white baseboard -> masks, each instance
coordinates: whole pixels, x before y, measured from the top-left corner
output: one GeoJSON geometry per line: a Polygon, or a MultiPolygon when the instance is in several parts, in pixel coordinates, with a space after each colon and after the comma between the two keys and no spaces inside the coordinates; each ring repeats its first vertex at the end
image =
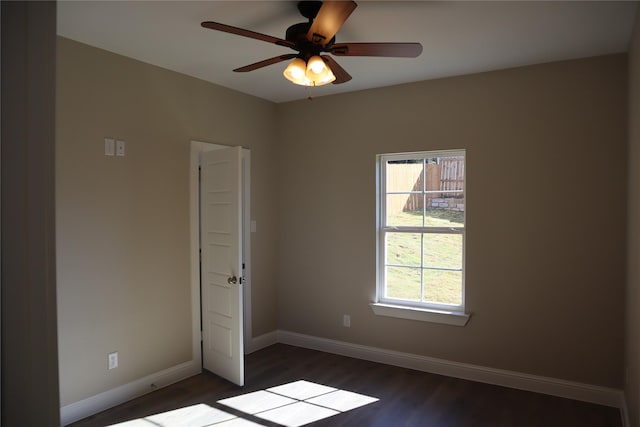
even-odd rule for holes
{"type": "Polygon", "coordinates": [[[253,337],[250,342],[249,347],[246,352],[246,354],[249,354],[267,347],[277,343],[277,331],[274,331],[261,335],[257,337],[253,337]]]}
{"type": "MultiPolygon", "coordinates": [[[[281,343],[410,369],[485,383],[545,394],[619,408],[621,412],[623,427],[630,427],[624,394],[622,390],[492,368],[383,349],[280,330],[276,330],[252,339],[247,353],[251,353],[277,343],[281,343]]],[[[197,374],[201,372],[201,366],[193,361],[189,361],[130,383],[71,404],[61,408],[61,424],[64,426],[157,389],[197,374]]]]}
{"type": "Polygon", "coordinates": [[[277,342],[351,357],[381,363],[452,377],[540,393],[624,409],[624,394],[621,390],[552,378],[450,361],[424,356],[376,348],[286,331],[277,330],[277,342]]]}
{"type": "Polygon", "coordinates": [[[147,376],[135,381],[104,392],[65,406],[61,408],[60,412],[61,416],[61,425],[65,426],[72,423],[145,394],[164,387],[197,374],[201,372],[201,366],[193,361],[189,361],[147,376]]]}

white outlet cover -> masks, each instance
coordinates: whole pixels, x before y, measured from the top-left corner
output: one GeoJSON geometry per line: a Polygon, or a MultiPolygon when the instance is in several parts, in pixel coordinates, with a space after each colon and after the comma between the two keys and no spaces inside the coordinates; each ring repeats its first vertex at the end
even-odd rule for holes
{"type": "Polygon", "coordinates": [[[125,156],[125,141],[121,140],[117,140],[116,143],[116,155],[119,156],[125,156]]]}
{"type": "Polygon", "coordinates": [[[109,370],[114,369],[118,367],[118,354],[117,352],[113,352],[108,354],[108,368],[109,370]]]}
{"type": "Polygon", "coordinates": [[[345,327],[349,327],[351,326],[351,322],[350,315],[345,314],[343,317],[343,326],[345,327]]]}

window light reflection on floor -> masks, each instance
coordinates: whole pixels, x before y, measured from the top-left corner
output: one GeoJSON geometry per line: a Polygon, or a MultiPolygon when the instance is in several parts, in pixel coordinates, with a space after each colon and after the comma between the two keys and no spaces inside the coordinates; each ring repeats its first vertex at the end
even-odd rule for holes
{"type": "MultiPolygon", "coordinates": [[[[217,403],[249,415],[288,427],[298,427],[373,403],[380,399],[303,380],[294,382],[217,401],[217,403]]],[[[111,427],[203,427],[207,426],[222,427],[241,427],[260,426],[260,424],[212,407],[205,404],[198,404],[151,416],[114,425],[111,427]]]]}
{"type": "Polygon", "coordinates": [[[194,405],[158,414],[113,425],[110,427],[202,427],[206,426],[227,427],[240,427],[261,426],[251,421],[243,419],[205,404],[194,405]]]}

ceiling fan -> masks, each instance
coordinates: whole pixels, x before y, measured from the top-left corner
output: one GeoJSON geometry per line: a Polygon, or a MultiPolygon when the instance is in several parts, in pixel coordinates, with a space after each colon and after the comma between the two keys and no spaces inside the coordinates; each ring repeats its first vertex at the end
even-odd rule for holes
{"type": "Polygon", "coordinates": [[[296,84],[307,86],[319,86],[330,83],[340,84],[353,79],[330,55],[321,55],[325,53],[337,56],[401,57],[412,58],[419,56],[423,46],[419,43],[336,43],[335,35],[358,5],[353,1],[299,1],[298,10],[308,21],[290,26],[286,31],[285,39],[283,39],[220,23],[208,21],[201,23],[202,27],[225,32],[263,41],[286,47],[298,52],[281,55],[238,68],[234,69],[235,72],[249,72],[266,66],[293,59],[283,73],[286,78],[296,84]]]}

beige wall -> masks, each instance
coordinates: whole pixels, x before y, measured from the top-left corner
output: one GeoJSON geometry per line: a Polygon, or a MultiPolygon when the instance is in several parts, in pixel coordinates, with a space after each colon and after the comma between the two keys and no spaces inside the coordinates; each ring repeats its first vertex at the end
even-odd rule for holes
{"type": "Polygon", "coordinates": [[[278,105],[280,224],[278,267],[278,324],[281,329],[388,349],[610,387],[622,388],[625,258],[626,143],[626,55],[615,55],[443,79],[278,105]],[[374,316],[369,306],[375,296],[375,155],[379,153],[461,148],[467,149],[467,308],[473,316],[465,328],[374,316]],[[351,329],[341,327],[344,313],[351,314],[351,329]]]}
{"type": "Polygon", "coordinates": [[[627,380],[625,390],[630,421],[630,426],[636,427],[640,425],[640,312],[638,308],[640,304],[640,240],[640,10],[636,18],[634,31],[629,50],[629,119],[628,172],[628,208],[627,275],[626,316],[626,358],[627,380]]]}
{"type": "Polygon", "coordinates": [[[189,165],[190,139],[247,147],[252,150],[252,217],[258,223],[258,232],[252,234],[253,284],[253,304],[253,330],[258,335],[276,329],[274,275],[275,208],[273,166],[275,109],[273,104],[214,85],[58,37],[57,77],[56,187],[60,382],[62,406],[133,381],[191,359],[191,326],[189,248],[189,165]],[[126,157],[104,157],[104,137],[126,140],[126,157]],[[120,367],[112,371],[107,371],[107,353],[118,350],[120,367]]]}
{"type": "Polygon", "coordinates": [[[617,55],[479,74],[276,105],[194,79],[64,39],[58,38],[56,185],[60,378],[62,406],[191,359],[188,242],[188,175],[189,141],[193,139],[252,148],[252,216],[259,228],[252,236],[253,284],[253,336],[280,329],[457,361],[613,387],[622,387],[626,169],[626,55],[617,55]],[[375,153],[451,148],[466,148],[468,157],[467,240],[467,305],[473,319],[463,328],[374,316],[369,307],[375,292],[375,153]],[[103,156],[103,137],[127,140],[126,158],[103,156]],[[120,351],[120,366],[115,372],[105,370],[109,351],[120,351]],[[341,327],[342,314],[352,314],[352,328],[341,327]]]}

